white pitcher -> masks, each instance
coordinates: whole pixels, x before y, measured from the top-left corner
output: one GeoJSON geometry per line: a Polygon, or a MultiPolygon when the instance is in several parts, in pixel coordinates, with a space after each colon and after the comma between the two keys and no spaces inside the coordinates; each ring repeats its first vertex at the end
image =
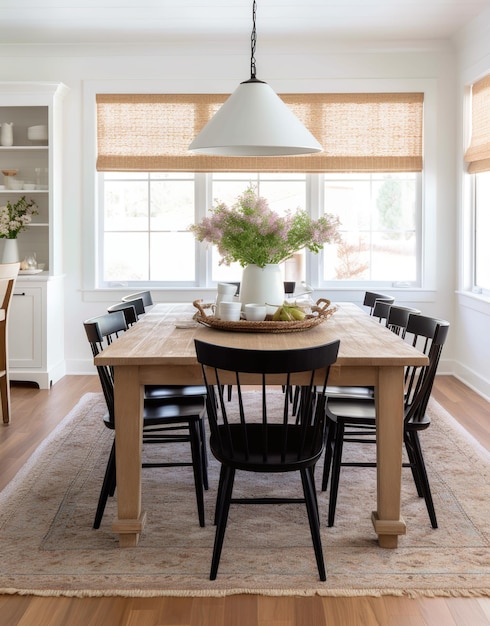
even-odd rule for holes
{"type": "Polygon", "coordinates": [[[2,146],[13,146],[13,123],[2,123],[1,125],[0,142],[2,146]]]}

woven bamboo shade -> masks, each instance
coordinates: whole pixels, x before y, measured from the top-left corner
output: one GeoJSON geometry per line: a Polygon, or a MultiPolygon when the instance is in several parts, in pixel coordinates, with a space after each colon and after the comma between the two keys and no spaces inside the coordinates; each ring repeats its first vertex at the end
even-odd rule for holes
{"type": "Polygon", "coordinates": [[[469,163],[468,171],[471,173],[490,171],[490,75],[489,75],[477,82],[472,86],[472,96],[471,119],[472,124],[471,143],[465,154],[465,161],[469,163]]]}
{"type": "Polygon", "coordinates": [[[97,170],[104,171],[276,172],[358,172],[421,171],[423,146],[423,93],[372,93],[366,94],[285,94],[280,96],[323,146],[324,152],[300,156],[258,157],[223,157],[189,154],[188,146],[204,125],[216,112],[227,96],[208,94],[97,94],[97,137],[98,145],[97,170]]]}

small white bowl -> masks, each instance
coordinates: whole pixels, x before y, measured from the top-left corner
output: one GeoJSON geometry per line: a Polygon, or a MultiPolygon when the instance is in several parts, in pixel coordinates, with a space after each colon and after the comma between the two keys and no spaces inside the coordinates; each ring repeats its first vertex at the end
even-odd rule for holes
{"type": "Polygon", "coordinates": [[[245,304],[245,316],[248,321],[261,321],[265,320],[267,313],[267,306],[264,304],[248,303],[250,304],[245,304]]]}
{"type": "Polygon", "coordinates": [[[48,130],[46,125],[39,125],[28,127],[27,132],[27,136],[29,140],[34,141],[46,141],[48,138],[48,130]]]}
{"type": "Polygon", "coordinates": [[[23,185],[23,189],[26,190],[34,190],[36,189],[36,185],[33,183],[24,183],[23,185]]]}

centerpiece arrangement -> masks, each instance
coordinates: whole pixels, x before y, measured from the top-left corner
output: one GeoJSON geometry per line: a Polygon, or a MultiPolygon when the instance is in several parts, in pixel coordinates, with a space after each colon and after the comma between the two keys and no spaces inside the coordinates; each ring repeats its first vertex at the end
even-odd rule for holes
{"type": "Polygon", "coordinates": [[[330,214],[326,214],[315,221],[303,210],[291,211],[282,216],[270,208],[266,199],[258,196],[253,188],[249,187],[238,198],[231,208],[224,203],[218,203],[212,210],[210,216],[206,217],[198,224],[192,225],[190,229],[199,241],[208,243],[216,246],[221,257],[220,264],[229,265],[233,262],[237,262],[244,268],[240,290],[240,299],[243,304],[251,302],[280,306],[283,302],[284,292],[283,279],[279,264],[304,248],[314,253],[320,252],[325,244],[340,241],[338,218],[330,214]]]}
{"type": "Polygon", "coordinates": [[[17,237],[20,232],[26,229],[32,220],[32,216],[38,214],[38,209],[36,203],[32,200],[27,200],[24,195],[16,202],[12,204],[9,200],[6,205],[0,207],[0,238],[5,239],[3,251],[2,262],[7,263],[15,262],[19,260],[19,256],[17,244],[17,237]]]}

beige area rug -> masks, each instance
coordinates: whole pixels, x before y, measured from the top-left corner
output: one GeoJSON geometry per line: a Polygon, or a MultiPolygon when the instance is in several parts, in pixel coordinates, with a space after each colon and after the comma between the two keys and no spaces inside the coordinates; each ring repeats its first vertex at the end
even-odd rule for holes
{"type": "MultiPolygon", "coordinates": [[[[198,526],[191,468],[144,470],[143,503],[149,517],[138,547],[121,550],[110,526],[115,516],[115,502],[110,500],[100,530],[92,530],[93,516],[113,434],[102,425],[104,409],[102,394],[86,394],[82,399],[0,495],[0,593],[83,596],[106,595],[139,596],[163,595],[214,596],[237,593],[252,593],[276,595],[429,595],[490,596],[490,455],[459,427],[439,405],[432,401],[433,426],[422,436],[440,529],[431,529],[423,500],[417,497],[409,469],[403,472],[403,514],[409,527],[407,535],[400,538],[398,550],[379,549],[369,516],[375,505],[375,470],[343,469],[335,528],[326,527],[327,493],[319,493],[327,582],[319,582],[304,505],[232,505],[217,581],[208,581],[214,533],[213,515],[218,469],[213,459],[210,468],[210,490],[206,493],[207,527],[198,526]]],[[[237,474],[236,492],[260,494],[273,488],[292,495],[299,493],[301,481],[284,476],[251,479],[237,474]]]]}

